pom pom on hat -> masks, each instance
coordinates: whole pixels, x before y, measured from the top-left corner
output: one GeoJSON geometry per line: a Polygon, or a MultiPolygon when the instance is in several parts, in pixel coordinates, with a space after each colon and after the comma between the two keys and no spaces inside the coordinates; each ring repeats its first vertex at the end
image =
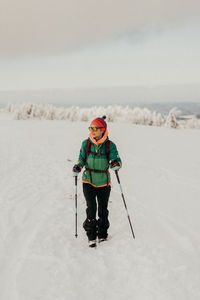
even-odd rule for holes
{"type": "Polygon", "coordinates": [[[105,121],[106,117],[105,114],[102,118],[98,117],[100,118],[97,118],[92,121],[90,126],[93,126],[102,127],[102,130],[104,133],[107,127],[107,123],[105,121]]]}

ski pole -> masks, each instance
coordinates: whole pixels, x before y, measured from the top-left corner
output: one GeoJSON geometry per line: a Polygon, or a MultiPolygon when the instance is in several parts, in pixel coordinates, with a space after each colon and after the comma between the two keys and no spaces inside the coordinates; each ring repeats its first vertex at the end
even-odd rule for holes
{"type": "Polygon", "coordinates": [[[77,177],[79,176],[75,176],[75,235],[76,239],[78,235],[77,232],[77,177]]]}
{"type": "Polygon", "coordinates": [[[118,181],[121,193],[124,204],[127,214],[127,215],[131,229],[133,237],[134,239],[135,237],[135,236],[132,225],[128,211],[127,207],[123,193],[119,177],[118,172],[119,171],[115,170],[116,178],[117,176],[117,181],[118,181]]]}

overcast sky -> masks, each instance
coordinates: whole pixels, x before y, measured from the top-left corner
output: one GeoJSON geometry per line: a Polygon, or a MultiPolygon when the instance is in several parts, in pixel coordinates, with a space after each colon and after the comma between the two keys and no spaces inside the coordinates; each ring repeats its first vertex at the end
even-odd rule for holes
{"type": "Polygon", "coordinates": [[[193,83],[200,84],[200,20],[200,2],[193,0],[189,1],[183,0],[134,0],[103,0],[99,1],[91,0],[75,0],[71,1],[63,0],[45,0],[41,1],[35,0],[20,0],[16,1],[6,0],[0,0],[0,90],[89,87],[100,86],[153,86],[167,84],[178,84],[193,83]]]}

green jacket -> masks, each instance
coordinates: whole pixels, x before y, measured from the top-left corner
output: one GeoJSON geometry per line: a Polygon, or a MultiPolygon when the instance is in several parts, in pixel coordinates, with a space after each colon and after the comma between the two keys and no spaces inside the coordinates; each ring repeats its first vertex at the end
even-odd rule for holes
{"type": "MultiPolygon", "coordinates": [[[[78,163],[81,167],[85,167],[90,169],[99,170],[103,170],[105,171],[109,166],[107,158],[105,152],[105,144],[108,139],[108,137],[107,137],[104,142],[101,143],[97,145],[94,144],[90,137],[91,145],[91,152],[100,153],[104,155],[95,155],[91,153],[90,152],[88,156],[86,161],[86,157],[87,139],[82,142],[82,145],[80,151],[78,163]]],[[[92,183],[90,177],[90,173],[89,171],[85,169],[82,176],[82,182],[90,183],[91,184],[96,187],[105,186],[106,186],[109,181],[109,185],[111,184],[110,177],[110,173],[108,170],[108,180],[107,182],[107,174],[103,173],[91,172],[92,179],[92,183]]],[[[120,157],[119,157],[116,145],[111,141],[110,140],[109,155],[110,160],[115,160],[119,161],[121,165],[122,165],[120,157]]]]}

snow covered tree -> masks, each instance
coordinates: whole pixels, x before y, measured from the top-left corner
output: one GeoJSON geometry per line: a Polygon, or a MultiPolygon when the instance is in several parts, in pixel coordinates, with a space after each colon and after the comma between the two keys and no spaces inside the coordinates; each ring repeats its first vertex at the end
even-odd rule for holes
{"type": "Polygon", "coordinates": [[[191,119],[186,122],[186,128],[196,129],[200,129],[200,120],[194,115],[191,119]]]}
{"type": "Polygon", "coordinates": [[[171,109],[166,119],[165,126],[167,127],[174,128],[178,128],[179,126],[178,122],[176,116],[177,118],[177,115],[181,112],[176,109],[178,108],[174,108],[172,109],[171,109]]]}

